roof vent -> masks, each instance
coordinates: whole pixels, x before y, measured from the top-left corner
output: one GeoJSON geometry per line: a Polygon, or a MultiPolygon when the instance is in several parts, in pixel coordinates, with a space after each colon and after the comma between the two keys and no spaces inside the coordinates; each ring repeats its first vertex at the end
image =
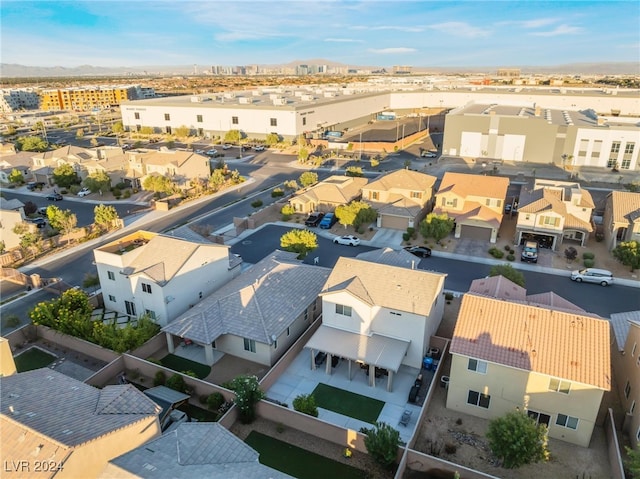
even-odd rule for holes
{"type": "Polygon", "coordinates": [[[38,456],[40,452],[41,452],[44,447],[44,445],[43,444],[39,444],[35,449],[33,452],[33,456],[38,456]]]}

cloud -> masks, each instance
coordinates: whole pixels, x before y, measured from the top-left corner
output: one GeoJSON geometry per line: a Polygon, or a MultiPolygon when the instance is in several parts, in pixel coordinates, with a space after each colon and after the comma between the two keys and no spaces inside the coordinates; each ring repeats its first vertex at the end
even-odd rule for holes
{"type": "Polygon", "coordinates": [[[364,43],[364,41],[362,40],[347,38],[327,38],[323,41],[327,42],[346,43],[364,43]]]}
{"type": "Polygon", "coordinates": [[[554,18],[538,18],[540,19],[535,19],[519,21],[505,21],[496,23],[497,26],[512,25],[521,28],[530,29],[539,28],[556,23],[557,23],[558,19],[554,18]]]}
{"type": "Polygon", "coordinates": [[[563,24],[558,26],[554,29],[549,31],[541,32],[531,32],[530,35],[546,37],[551,37],[565,35],[571,35],[583,33],[584,29],[582,28],[563,24]]]}
{"type": "Polygon", "coordinates": [[[447,22],[443,23],[429,25],[428,28],[439,31],[442,33],[448,34],[452,36],[458,36],[472,38],[486,37],[490,34],[490,30],[475,27],[465,22],[447,22]]]}
{"type": "Polygon", "coordinates": [[[368,49],[368,51],[372,53],[383,54],[387,54],[410,53],[418,51],[414,48],[402,47],[389,47],[391,48],[375,49],[368,49]]]}
{"type": "Polygon", "coordinates": [[[420,32],[424,31],[424,28],[420,27],[395,26],[353,26],[349,29],[356,30],[379,31],[394,31],[409,32],[413,33],[420,32]]]}

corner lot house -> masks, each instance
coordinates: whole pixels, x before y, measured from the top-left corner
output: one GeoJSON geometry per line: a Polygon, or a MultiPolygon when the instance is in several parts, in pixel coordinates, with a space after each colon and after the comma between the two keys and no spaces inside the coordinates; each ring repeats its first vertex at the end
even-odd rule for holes
{"type": "Polygon", "coordinates": [[[230,253],[228,246],[194,242],[143,231],[139,231],[93,250],[106,308],[123,313],[135,318],[147,314],[160,325],[166,324],[238,275],[241,268],[241,259],[230,253]]]}
{"type": "Polygon", "coordinates": [[[169,352],[173,352],[172,335],[180,336],[204,347],[206,363],[211,365],[225,353],[271,367],[300,336],[320,313],[318,295],[329,274],[329,269],[305,264],[295,259],[297,254],[277,250],[244,272],[238,277],[201,301],[162,329],[167,335],[169,352]]]}
{"type": "Polygon", "coordinates": [[[109,385],[100,390],[48,368],[43,368],[6,377],[0,377],[0,445],[2,450],[3,476],[19,479],[50,478],[85,478],[96,477],[108,461],[145,443],[160,435],[160,426],[158,418],[161,408],[132,385],[109,385]],[[36,469],[35,463],[47,466],[36,469]]]}
{"type": "Polygon", "coordinates": [[[606,243],[610,249],[614,249],[620,242],[636,241],[640,242],[640,193],[616,191],[612,191],[607,197],[604,216],[604,231],[606,243]]]}
{"type": "Polygon", "coordinates": [[[6,250],[10,250],[19,246],[21,235],[14,232],[15,226],[24,222],[25,217],[24,210],[24,205],[20,200],[16,199],[8,200],[0,197],[0,211],[1,215],[0,224],[0,241],[3,242],[6,250]]]}
{"type": "Polygon", "coordinates": [[[289,202],[296,212],[301,213],[310,213],[315,211],[328,212],[332,212],[337,206],[347,204],[353,200],[359,199],[362,194],[362,189],[368,182],[367,178],[356,177],[340,176],[334,175],[303,191],[291,198],[289,202]]]}
{"type": "Polygon", "coordinates": [[[509,182],[507,178],[446,172],[444,175],[435,199],[434,213],[439,214],[445,213],[455,221],[455,237],[479,239],[495,243],[502,218],[509,182]]]}
{"type": "Polygon", "coordinates": [[[384,175],[367,184],[362,190],[362,198],[378,211],[377,227],[405,230],[409,227],[416,227],[421,219],[425,216],[433,196],[433,187],[437,178],[432,176],[406,169],[402,169],[384,175]]]}
{"type": "Polygon", "coordinates": [[[467,293],[463,298],[450,349],[452,360],[446,408],[488,419],[500,417],[516,408],[525,409],[531,418],[548,426],[549,436],[582,446],[588,447],[604,392],[611,389],[609,325],[606,320],[573,310],[552,309],[535,304],[524,304],[467,293]]]}
{"type": "MultiPolygon", "coordinates": [[[[321,291],[323,310],[322,324],[306,344],[312,355],[320,351],[358,363],[388,370],[387,390],[391,390],[393,375],[403,365],[420,369],[431,338],[435,333],[441,321],[444,308],[443,290],[445,274],[374,263],[357,259],[340,257],[321,291]]],[[[375,386],[374,374],[369,374],[370,385],[375,386]]],[[[331,357],[327,362],[327,371],[330,372],[331,357]]]]}

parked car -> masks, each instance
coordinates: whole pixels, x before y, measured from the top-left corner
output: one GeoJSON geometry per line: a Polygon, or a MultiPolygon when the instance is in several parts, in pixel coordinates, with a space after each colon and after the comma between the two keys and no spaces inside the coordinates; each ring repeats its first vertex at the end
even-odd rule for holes
{"type": "Polygon", "coordinates": [[[264,145],[259,145],[254,148],[255,151],[265,151],[265,149],[266,149],[264,145]]]}
{"type": "Polygon", "coordinates": [[[214,156],[219,152],[215,149],[211,149],[207,151],[206,150],[206,154],[210,156],[214,156]]]}
{"type": "Polygon", "coordinates": [[[327,213],[322,219],[319,224],[319,228],[324,229],[329,229],[337,222],[337,218],[335,214],[333,213],[327,213]]]}
{"type": "Polygon", "coordinates": [[[48,207],[40,207],[37,209],[37,213],[42,216],[47,216],[47,213],[48,207]]]}
{"type": "Polygon", "coordinates": [[[305,221],[305,226],[310,227],[317,227],[323,218],[324,217],[324,213],[319,212],[315,212],[310,214],[308,218],[305,221]]]}
{"type": "Polygon", "coordinates": [[[612,273],[608,270],[593,268],[586,268],[581,270],[576,270],[571,273],[571,280],[578,282],[586,282],[595,283],[599,284],[603,286],[607,286],[613,283],[614,279],[612,273]]]}
{"type": "Polygon", "coordinates": [[[431,255],[431,249],[427,247],[415,246],[406,246],[408,247],[404,247],[404,250],[416,256],[423,258],[430,257],[431,255]]]}
{"type": "Polygon", "coordinates": [[[124,144],[120,147],[124,150],[129,150],[131,147],[132,146],[128,144],[124,144]]]}
{"type": "Polygon", "coordinates": [[[90,188],[84,187],[77,193],[78,196],[83,197],[88,195],[91,194],[91,190],[88,189],[90,188]]]}
{"type": "Polygon", "coordinates": [[[205,152],[205,151],[201,149],[198,149],[194,150],[194,153],[197,154],[204,154],[205,152]]]}
{"type": "Polygon", "coordinates": [[[242,144],[241,150],[242,148],[242,151],[248,150],[247,151],[252,149],[253,147],[252,145],[247,144],[243,145],[242,144]]]}
{"type": "Polygon", "coordinates": [[[42,218],[31,218],[27,220],[37,226],[37,228],[42,228],[46,227],[46,220],[42,218]]]}
{"type": "Polygon", "coordinates": [[[437,157],[437,153],[430,151],[425,151],[422,151],[420,156],[422,157],[429,158],[435,158],[437,157]]]}
{"type": "Polygon", "coordinates": [[[63,200],[63,196],[59,193],[52,193],[48,195],[47,195],[46,199],[50,201],[58,201],[63,200]]]}
{"type": "Polygon", "coordinates": [[[535,263],[537,263],[538,257],[538,243],[535,241],[525,241],[521,255],[521,261],[535,263]]]}
{"type": "Polygon", "coordinates": [[[353,246],[359,246],[361,242],[360,239],[353,235],[346,235],[338,237],[337,237],[332,240],[336,244],[346,245],[353,246]]]}
{"type": "Polygon", "coordinates": [[[232,145],[230,144],[224,144],[222,147],[223,150],[227,150],[232,148],[232,145]]]}
{"type": "Polygon", "coordinates": [[[40,190],[45,186],[45,183],[43,182],[37,182],[33,181],[28,183],[27,184],[26,186],[29,191],[33,191],[37,189],[40,190]]]}

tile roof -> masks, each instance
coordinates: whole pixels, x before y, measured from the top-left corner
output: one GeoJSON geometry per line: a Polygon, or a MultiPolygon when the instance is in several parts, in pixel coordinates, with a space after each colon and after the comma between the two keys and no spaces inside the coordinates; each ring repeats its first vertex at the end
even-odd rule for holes
{"type": "Polygon", "coordinates": [[[402,195],[394,193],[389,194],[388,202],[381,202],[370,200],[366,200],[373,208],[377,210],[379,214],[385,214],[413,218],[422,210],[423,206],[428,200],[408,198],[402,195]]]}
{"type": "Polygon", "coordinates": [[[438,191],[438,194],[451,191],[464,198],[470,196],[474,196],[505,199],[509,185],[509,179],[501,177],[494,176],[476,175],[459,173],[445,172],[438,191]]]}
{"type": "Polygon", "coordinates": [[[587,313],[584,309],[574,304],[553,292],[547,292],[531,295],[527,295],[526,300],[527,302],[549,307],[556,310],[575,311],[587,315],[591,315],[591,313],[587,313]]]}
{"type": "Polygon", "coordinates": [[[393,190],[430,191],[433,187],[437,179],[436,177],[422,173],[406,169],[401,169],[385,174],[369,183],[363,188],[367,190],[388,191],[393,190]]]}
{"type": "MultiPolygon", "coordinates": [[[[93,440],[151,416],[156,416],[160,411],[160,407],[131,385],[114,385],[99,389],[47,368],[43,368],[6,377],[0,377],[0,413],[16,426],[48,438],[60,444],[71,447],[93,440]]],[[[4,454],[8,452],[7,445],[3,444],[4,454]]]]}
{"type": "Polygon", "coordinates": [[[499,229],[504,214],[495,211],[477,202],[465,200],[462,210],[453,210],[448,207],[444,207],[438,206],[434,208],[433,212],[439,214],[446,213],[449,217],[454,219],[458,222],[462,222],[465,220],[478,220],[489,224],[494,228],[499,229]]]}
{"type": "Polygon", "coordinates": [[[387,248],[377,249],[358,254],[355,258],[362,260],[387,265],[412,269],[419,263],[420,259],[403,249],[397,250],[393,250],[392,248],[386,247],[387,248]]]}
{"type": "Polygon", "coordinates": [[[349,202],[360,195],[362,189],[368,182],[368,178],[356,177],[350,177],[334,175],[309,188],[295,197],[297,199],[301,201],[329,202],[339,204],[345,204],[349,202]]]}
{"type": "Polygon", "coordinates": [[[450,349],[454,353],[520,369],[591,385],[604,390],[610,390],[611,380],[609,337],[609,323],[605,320],[571,312],[560,311],[541,306],[524,304],[485,297],[472,293],[467,293],[463,297],[450,349]]]}
{"type": "Polygon", "coordinates": [[[640,193],[616,191],[610,192],[613,218],[613,222],[620,224],[620,223],[625,224],[636,221],[640,216],[640,193]]]}
{"type": "Polygon", "coordinates": [[[506,278],[500,275],[496,276],[488,277],[473,280],[469,288],[469,292],[504,300],[508,300],[525,301],[526,297],[526,289],[520,286],[506,278]]]}
{"type": "MultiPolygon", "coordinates": [[[[541,213],[547,211],[552,211],[565,219],[564,228],[581,229],[587,231],[593,231],[593,226],[589,223],[569,213],[565,202],[570,202],[571,193],[572,189],[568,186],[559,189],[550,187],[539,187],[534,190],[523,188],[520,196],[519,213],[541,213]]],[[[586,190],[581,190],[581,201],[578,205],[587,208],[595,208],[590,193],[586,190]]]]}
{"type": "Polygon", "coordinates": [[[127,154],[131,156],[135,155],[136,159],[141,159],[145,164],[152,165],[165,165],[172,164],[177,167],[181,167],[190,160],[197,158],[208,160],[204,155],[197,154],[192,151],[180,150],[169,150],[165,151],[153,150],[148,150],[141,152],[137,151],[127,152],[127,154]]]}
{"type": "Polygon", "coordinates": [[[0,209],[3,210],[17,210],[20,208],[26,206],[20,200],[16,198],[12,199],[9,200],[3,197],[0,197],[0,209]]]}
{"type": "Polygon", "coordinates": [[[279,336],[294,322],[315,299],[329,275],[329,269],[321,267],[303,264],[295,259],[296,254],[277,251],[263,259],[184,313],[161,330],[204,343],[210,343],[223,334],[229,334],[251,339],[267,344],[272,344],[272,335],[279,336]]]}
{"type": "Polygon", "coordinates": [[[372,306],[379,306],[400,311],[404,311],[426,316],[431,313],[434,302],[442,291],[446,274],[406,268],[374,263],[353,258],[340,257],[321,291],[323,295],[339,291],[347,291],[372,306]]]}
{"type": "Polygon", "coordinates": [[[631,324],[633,323],[640,328],[640,310],[625,312],[617,313],[610,314],[610,321],[615,337],[617,345],[619,351],[623,351],[628,335],[631,324]]]}
{"type": "Polygon", "coordinates": [[[155,479],[206,478],[213,479],[293,479],[291,476],[270,468],[259,463],[259,454],[249,446],[218,423],[184,423],[172,431],[112,460],[99,477],[103,479],[118,479],[122,476],[155,479]],[[123,474],[123,470],[130,474],[123,474]]]}

